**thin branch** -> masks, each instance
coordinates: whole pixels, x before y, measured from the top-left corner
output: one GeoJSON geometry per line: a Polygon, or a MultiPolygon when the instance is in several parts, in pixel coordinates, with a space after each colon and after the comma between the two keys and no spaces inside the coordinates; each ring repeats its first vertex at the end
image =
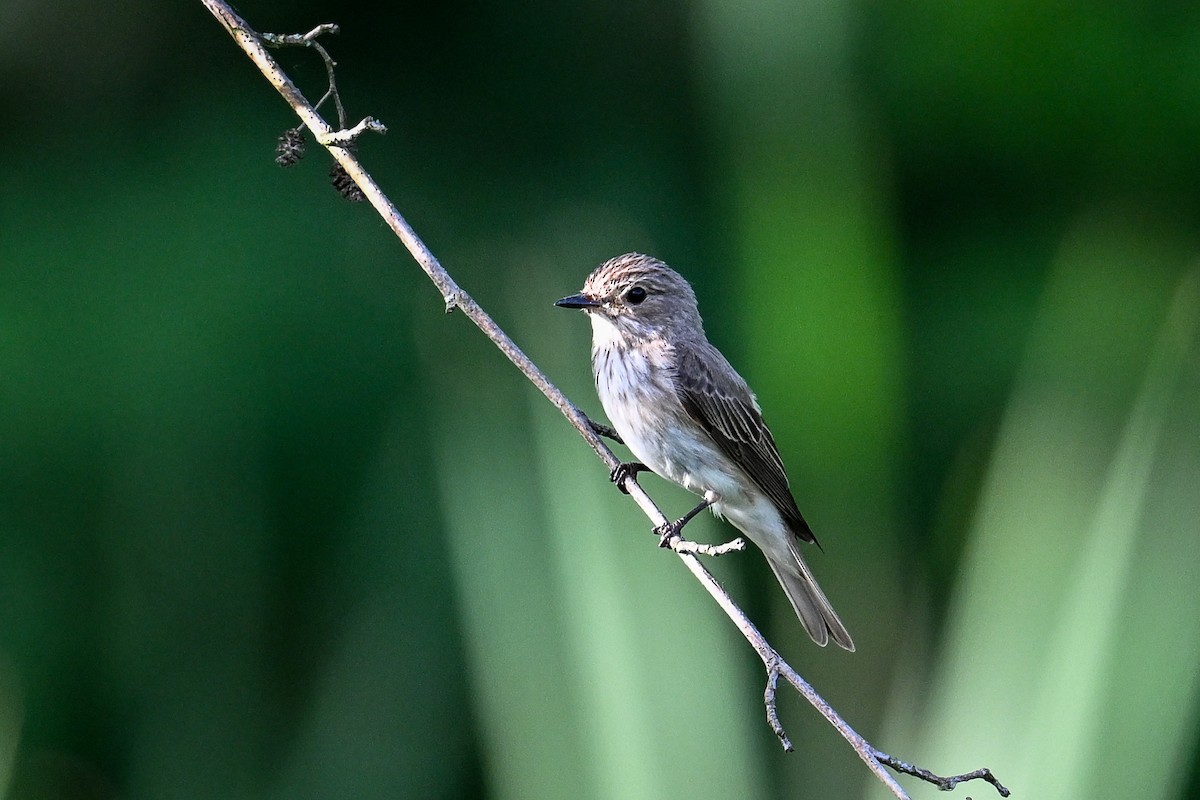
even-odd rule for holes
{"type": "MultiPolygon", "coordinates": [[[[267,52],[262,39],[222,0],[201,0],[313,133],[317,141],[326,144],[333,158],[342,166],[441,293],[447,313],[459,308],[567,419],[612,473],[621,463],[600,437],[612,431],[590,421],[542,372],[478,304],[450,276],[358,161],[353,149],[344,145],[357,134],[374,128],[365,120],[349,132],[332,130],[267,52]]],[[[769,725],[788,751],[791,745],[777,715],[775,700],[778,678],[782,676],[846,739],[867,766],[898,800],[910,798],[887,770],[888,766],[942,786],[945,781],[959,782],[979,777],[993,783],[1004,797],[1008,792],[985,770],[945,779],[898,761],[869,745],[778,653],[701,562],[696,553],[717,554],[735,549],[740,540],[724,545],[696,545],[679,541],[668,542],[682,562],[714,599],[761,658],[768,679],[764,696],[769,725]]],[[[631,496],[657,529],[670,522],[631,474],[620,475],[619,487],[631,496]]],[[[336,32],[336,26],[325,25],[295,37],[272,35],[272,43],[314,45],[317,35],[336,32]]],[[[332,60],[322,51],[329,70],[332,90],[332,60]]]]}
{"type": "Polygon", "coordinates": [[[258,36],[269,45],[276,47],[289,46],[304,46],[316,50],[323,60],[327,72],[328,88],[324,96],[313,105],[314,110],[319,109],[328,99],[333,98],[338,117],[339,127],[346,128],[346,114],[338,91],[336,87],[335,72],[336,63],[318,40],[319,36],[338,34],[340,29],[336,24],[326,23],[316,27],[305,34],[281,34],[263,33],[258,36]]]}
{"type": "Polygon", "coordinates": [[[385,125],[372,117],[368,116],[351,128],[332,132],[318,139],[318,143],[328,147],[345,147],[352,146],[357,139],[365,132],[384,134],[388,131],[385,125]]]}
{"type": "Polygon", "coordinates": [[[333,23],[326,23],[316,26],[306,34],[284,34],[260,33],[259,37],[270,46],[308,46],[314,43],[319,36],[326,35],[333,35],[340,32],[339,26],[333,23]]]}
{"type": "Polygon", "coordinates": [[[677,536],[667,541],[667,548],[681,554],[686,553],[696,555],[704,555],[712,557],[718,557],[727,553],[744,551],[746,546],[744,540],[740,537],[736,538],[731,541],[721,544],[709,544],[690,541],[677,536]]]}
{"type": "Polygon", "coordinates": [[[794,748],[778,717],[776,696],[778,680],[780,673],[778,663],[767,664],[768,674],[764,696],[764,702],[768,725],[779,739],[784,750],[788,752],[793,752],[794,748]]]}
{"type": "Polygon", "coordinates": [[[1010,790],[998,781],[989,769],[983,768],[967,773],[946,777],[939,776],[925,769],[900,760],[880,751],[876,750],[875,757],[882,763],[894,770],[917,777],[935,785],[943,791],[951,791],[960,783],[973,780],[983,780],[993,785],[1002,797],[1010,797],[1010,790]]]}

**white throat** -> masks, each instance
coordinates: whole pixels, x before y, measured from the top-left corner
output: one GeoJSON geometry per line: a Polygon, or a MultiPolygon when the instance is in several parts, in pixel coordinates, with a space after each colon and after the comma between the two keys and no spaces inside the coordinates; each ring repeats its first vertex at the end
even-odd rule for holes
{"type": "Polygon", "coordinates": [[[588,315],[591,324],[593,336],[592,345],[593,352],[615,346],[627,343],[626,335],[610,317],[600,311],[591,311],[588,315]]]}

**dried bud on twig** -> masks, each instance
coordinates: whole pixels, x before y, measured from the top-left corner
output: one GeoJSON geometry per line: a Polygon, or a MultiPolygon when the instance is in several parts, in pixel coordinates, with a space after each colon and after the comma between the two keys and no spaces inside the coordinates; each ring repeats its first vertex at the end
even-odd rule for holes
{"type": "Polygon", "coordinates": [[[336,190],[348,201],[357,203],[365,201],[365,195],[345,170],[340,163],[334,162],[329,173],[331,183],[336,190]]]}
{"type": "Polygon", "coordinates": [[[285,131],[278,139],[276,150],[276,163],[285,168],[295,165],[305,155],[306,143],[304,135],[304,126],[302,125],[285,131]]]}

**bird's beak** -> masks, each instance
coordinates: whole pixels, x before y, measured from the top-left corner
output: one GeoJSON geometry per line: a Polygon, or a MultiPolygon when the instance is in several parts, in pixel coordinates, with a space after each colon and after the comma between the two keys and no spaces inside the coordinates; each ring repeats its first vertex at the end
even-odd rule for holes
{"type": "Polygon", "coordinates": [[[571,296],[565,297],[555,302],[555,306],[570,309],[588,309],[600,307],[601,303],[583,294],[577,294],[571,296]]]}

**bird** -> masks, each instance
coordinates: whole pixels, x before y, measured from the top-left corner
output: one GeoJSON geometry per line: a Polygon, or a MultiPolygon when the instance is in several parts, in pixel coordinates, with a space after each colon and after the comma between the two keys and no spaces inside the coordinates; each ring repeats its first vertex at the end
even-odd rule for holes
{"type": "Polygon", "coordinates": [[[580,293],[557,300],[557,307],[580,310],[588,316],[592,331],[591,364],[599,399],[616,435],[638,460],[615,468],[611,477],[622,488],[627,477],[649,470],[702,497],[701,502],[685,516],[659,530],[665,542],[706,507],[730,523],[761,550],[808,635],[821,647],[831,640],[849,652],[856,648],[851,636],[816,581],[800,550],[801,543],[817,543],[816,537],[796,505],[779,451],[752,390],[705,334],[694,291],[688,280],[655,257],[631,252],[601,263],[587,278],[580,293]]]}

